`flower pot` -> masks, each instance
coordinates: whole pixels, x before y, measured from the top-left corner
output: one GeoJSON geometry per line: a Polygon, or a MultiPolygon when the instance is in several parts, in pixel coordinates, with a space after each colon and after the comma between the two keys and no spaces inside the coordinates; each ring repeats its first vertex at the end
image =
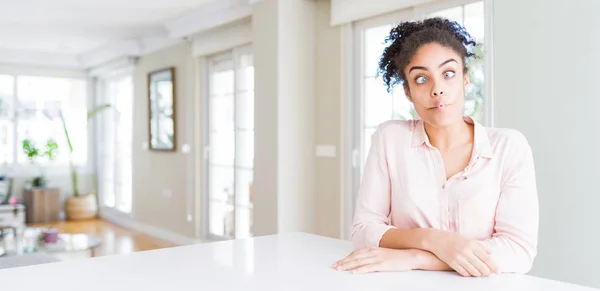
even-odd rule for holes
{"type": "Polygon", "coordinates": [[[50,228],[48,229],[43,231],[42,233],[42,237],[44,242],[50,244],[54,244],[54,243],[58,242],[59,231],[55,228],[50,228]]]}
{"type": "Polygon", "coordinates": [[[76,196],[72,196],[67,198],[65,208],[67,219],[72,220],[78,220],[91,219],[96,217],[98,212],[97,200],[93,193],[76,196]]]}

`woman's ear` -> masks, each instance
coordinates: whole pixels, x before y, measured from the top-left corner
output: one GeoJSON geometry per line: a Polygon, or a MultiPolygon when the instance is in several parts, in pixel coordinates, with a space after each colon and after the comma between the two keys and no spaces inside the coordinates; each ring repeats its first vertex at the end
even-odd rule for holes
{"type": "Polygon", "coordinates": [[[403,85],[404,93],[407,98],[410,102],[413,102],[412,95],[411,95],[409,87],[407,83],[404,83],[403,85]]]}
{"type": "Polygon", "coordinates": [[[469,74],[470,73],[466,72],[465,71],[463,79],[465,89],[467,89],[467,87],[468,87],[470,83],[469,74]]]}

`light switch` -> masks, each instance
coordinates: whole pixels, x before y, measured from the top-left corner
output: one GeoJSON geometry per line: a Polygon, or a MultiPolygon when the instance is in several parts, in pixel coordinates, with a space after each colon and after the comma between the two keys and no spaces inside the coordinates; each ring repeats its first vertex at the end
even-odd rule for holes
{"type": "Polygon", "coordinates": [[[170,198],[172,197],[172,193],[170,189],[164,188],[163,188],[161,192],[162,196],[166,198],[170,198]]]}
{"type": "Polygon", "coordinates": [[[191,148],[189,144],[183,144],[182,147],[182,153],[186,153],[186,154],[190,152],[191,148]]]}
{"type": "Polygon", "coordinates": [[[336,157],[336,147],[333,145],[317,145],[316,150],[316,156],[319,157],[329,157],[331,158],[336,157]]]}
{"type": "Polygon", "coordinates": [[[148,142],[142,142],[142,149],[144,150],[148,150],[149,146],[148,147],[148,142]]]}

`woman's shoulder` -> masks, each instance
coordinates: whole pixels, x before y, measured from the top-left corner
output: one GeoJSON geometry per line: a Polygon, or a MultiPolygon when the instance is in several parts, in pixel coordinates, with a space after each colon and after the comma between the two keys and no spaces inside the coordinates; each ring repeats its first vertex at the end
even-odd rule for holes
{"type": "Polygon", "coordinates": [[[522,144],[528,144],[528,140],[524,133],[517,129],[513,128],[499,128],[493,127],[495,128],[486,128],[491,142],[501,143],[522,144]]]}
{"type": "Polygon", "coordinates": [[[496,153],[500,152],[512,156],[515,154],[526,152],[531,152],[531,147],[529,141],[525,134],[521,131],[517,129],[513,128],[486,128],[491,146],[496,153]]]}

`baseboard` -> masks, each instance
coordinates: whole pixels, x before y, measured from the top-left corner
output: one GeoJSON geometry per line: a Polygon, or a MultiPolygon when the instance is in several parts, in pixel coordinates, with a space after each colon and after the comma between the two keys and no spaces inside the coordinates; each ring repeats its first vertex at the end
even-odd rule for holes
{"type": "Polygon", "coordinates": [[[141,232],[160,239],[179,245],[188,245],[202,243],[202,241],[166,230],[136,221],[126,214],[117,211],[112,209],[101,209],[99,217],[109,222],[123,227],[129,229],[141,232]]]}

